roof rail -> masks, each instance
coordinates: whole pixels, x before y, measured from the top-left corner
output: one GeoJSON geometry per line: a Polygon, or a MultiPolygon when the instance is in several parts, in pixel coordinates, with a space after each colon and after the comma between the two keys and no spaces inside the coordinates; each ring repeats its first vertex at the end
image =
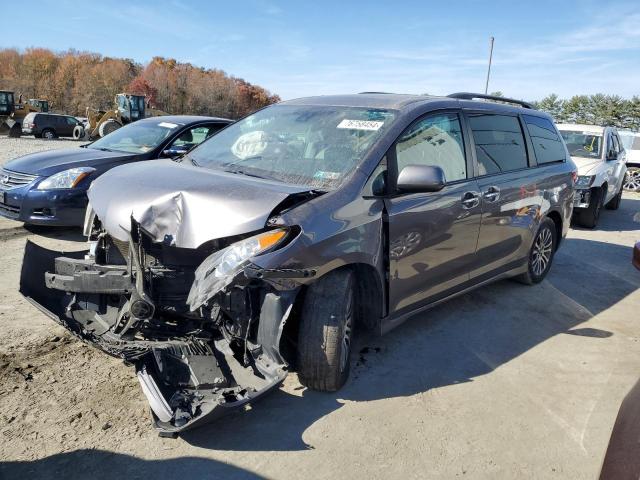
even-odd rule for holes
{"type": "Polygon", "coordinates": [[[483,94],[464,92],[459,92],[448,95],[449,98],[462,99],[466,100],[481,99],[496,101],[500,102],[509,103],[521,106],[528,109],[536,109],[530,103],[523,101],[509,98],[483,94]]]}

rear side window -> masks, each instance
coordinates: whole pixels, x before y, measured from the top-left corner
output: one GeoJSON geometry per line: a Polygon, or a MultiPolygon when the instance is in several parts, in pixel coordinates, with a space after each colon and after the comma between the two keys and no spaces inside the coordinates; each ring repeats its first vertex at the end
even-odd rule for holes
{"type": "Polygon", "coordinates": [[[501,173],[528,167],[524,137],[517,117],[503,115],[481,114],[473,114],[468,117],[473,134],[479,170],[479,175],[485,175],[501,173]]]}
{"type": "Polygon", "coordinates": [[[562,162],[566,160],[565,148],[561,139],[551,121],[545,118],[528,115],[523,116],[533,144],[533,148],[537,161],[538,165],[557,162],[562,162]]]}
{"type": "Polygon", "coordinates": [[[467,178],[465,156],[460,121],[457,114],[440,114],[427,117],[412,125],[401,135],[396,144],[397,170],[399,172],[408,165],[419,165],[438,166],[442,168],[447,182],[451,182],[467,178]]]}

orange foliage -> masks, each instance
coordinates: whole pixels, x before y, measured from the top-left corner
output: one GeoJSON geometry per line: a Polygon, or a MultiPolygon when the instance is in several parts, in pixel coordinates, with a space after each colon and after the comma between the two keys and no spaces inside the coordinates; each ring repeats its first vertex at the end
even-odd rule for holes
{"type": "Polygon", "coordinates": [[[18,94],[22,93],[27,98],[45,98],[49,100],[53,110],[82,116],[87,106],[104,109],[111,107],[116,93],[125,92],[146,95],[154,106],[175,114],[211,115],[232,118],[238,118],[281,99],[263,88],[240,79],[231,77],[221,70],[200,68],[190,64],[155,56],[145,67],[129,59],[104,57],[98,54],[71,50],[61,53],[55,53],[47,49],[33,48],[22,52],[14,49],[0,49],[0,89],[13,90],[18,94]]]}

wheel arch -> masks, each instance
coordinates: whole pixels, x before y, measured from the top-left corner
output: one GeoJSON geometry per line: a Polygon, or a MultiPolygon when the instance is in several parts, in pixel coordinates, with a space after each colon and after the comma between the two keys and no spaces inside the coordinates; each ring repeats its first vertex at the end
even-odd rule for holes
{"type": "MultiPolygon", "coordinates": [[[[351,270],[355,274],[357,317],[356,329],[361,330],[379,332],[380,321],[384,313],[384,293],[382,280],[377,270],[372,265],[364,263],[349,263],[327,271],[324,275],[341,270],[351,270]]],[[[295,364],[297,342],[302,308],[307,290],[313,283],[307,285],[303,285],[297,295],[290,315],[284,326],[279,346],[280,352],[289,364],[295,364]]]]}
{"type": "Polygon", "coordinates": [[[556,250],[557,250],[562,240],[563,224],[562,217],[558,211],[552,210],[546,216],[554,222],[556,231],[556,250]]]}

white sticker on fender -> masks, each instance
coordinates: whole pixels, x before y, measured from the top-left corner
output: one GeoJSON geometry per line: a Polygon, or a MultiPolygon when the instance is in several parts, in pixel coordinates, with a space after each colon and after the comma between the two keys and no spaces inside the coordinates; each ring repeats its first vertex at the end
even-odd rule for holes
{"type": "Polygon", "coordinates": [[[179,127],[178,126],[178,125],[173,123],[163,122],[162,122],[158,124],[158,126],[171,129],[179,127]]]}
{"type": "Polygon", "coordinates": [[[342,129],[366,130],[371,131],[377,131],[383,126],[384,122],[380,121],[351,120],[347,119],[343,119],[337,127],[337,128],[342,129]]]}

